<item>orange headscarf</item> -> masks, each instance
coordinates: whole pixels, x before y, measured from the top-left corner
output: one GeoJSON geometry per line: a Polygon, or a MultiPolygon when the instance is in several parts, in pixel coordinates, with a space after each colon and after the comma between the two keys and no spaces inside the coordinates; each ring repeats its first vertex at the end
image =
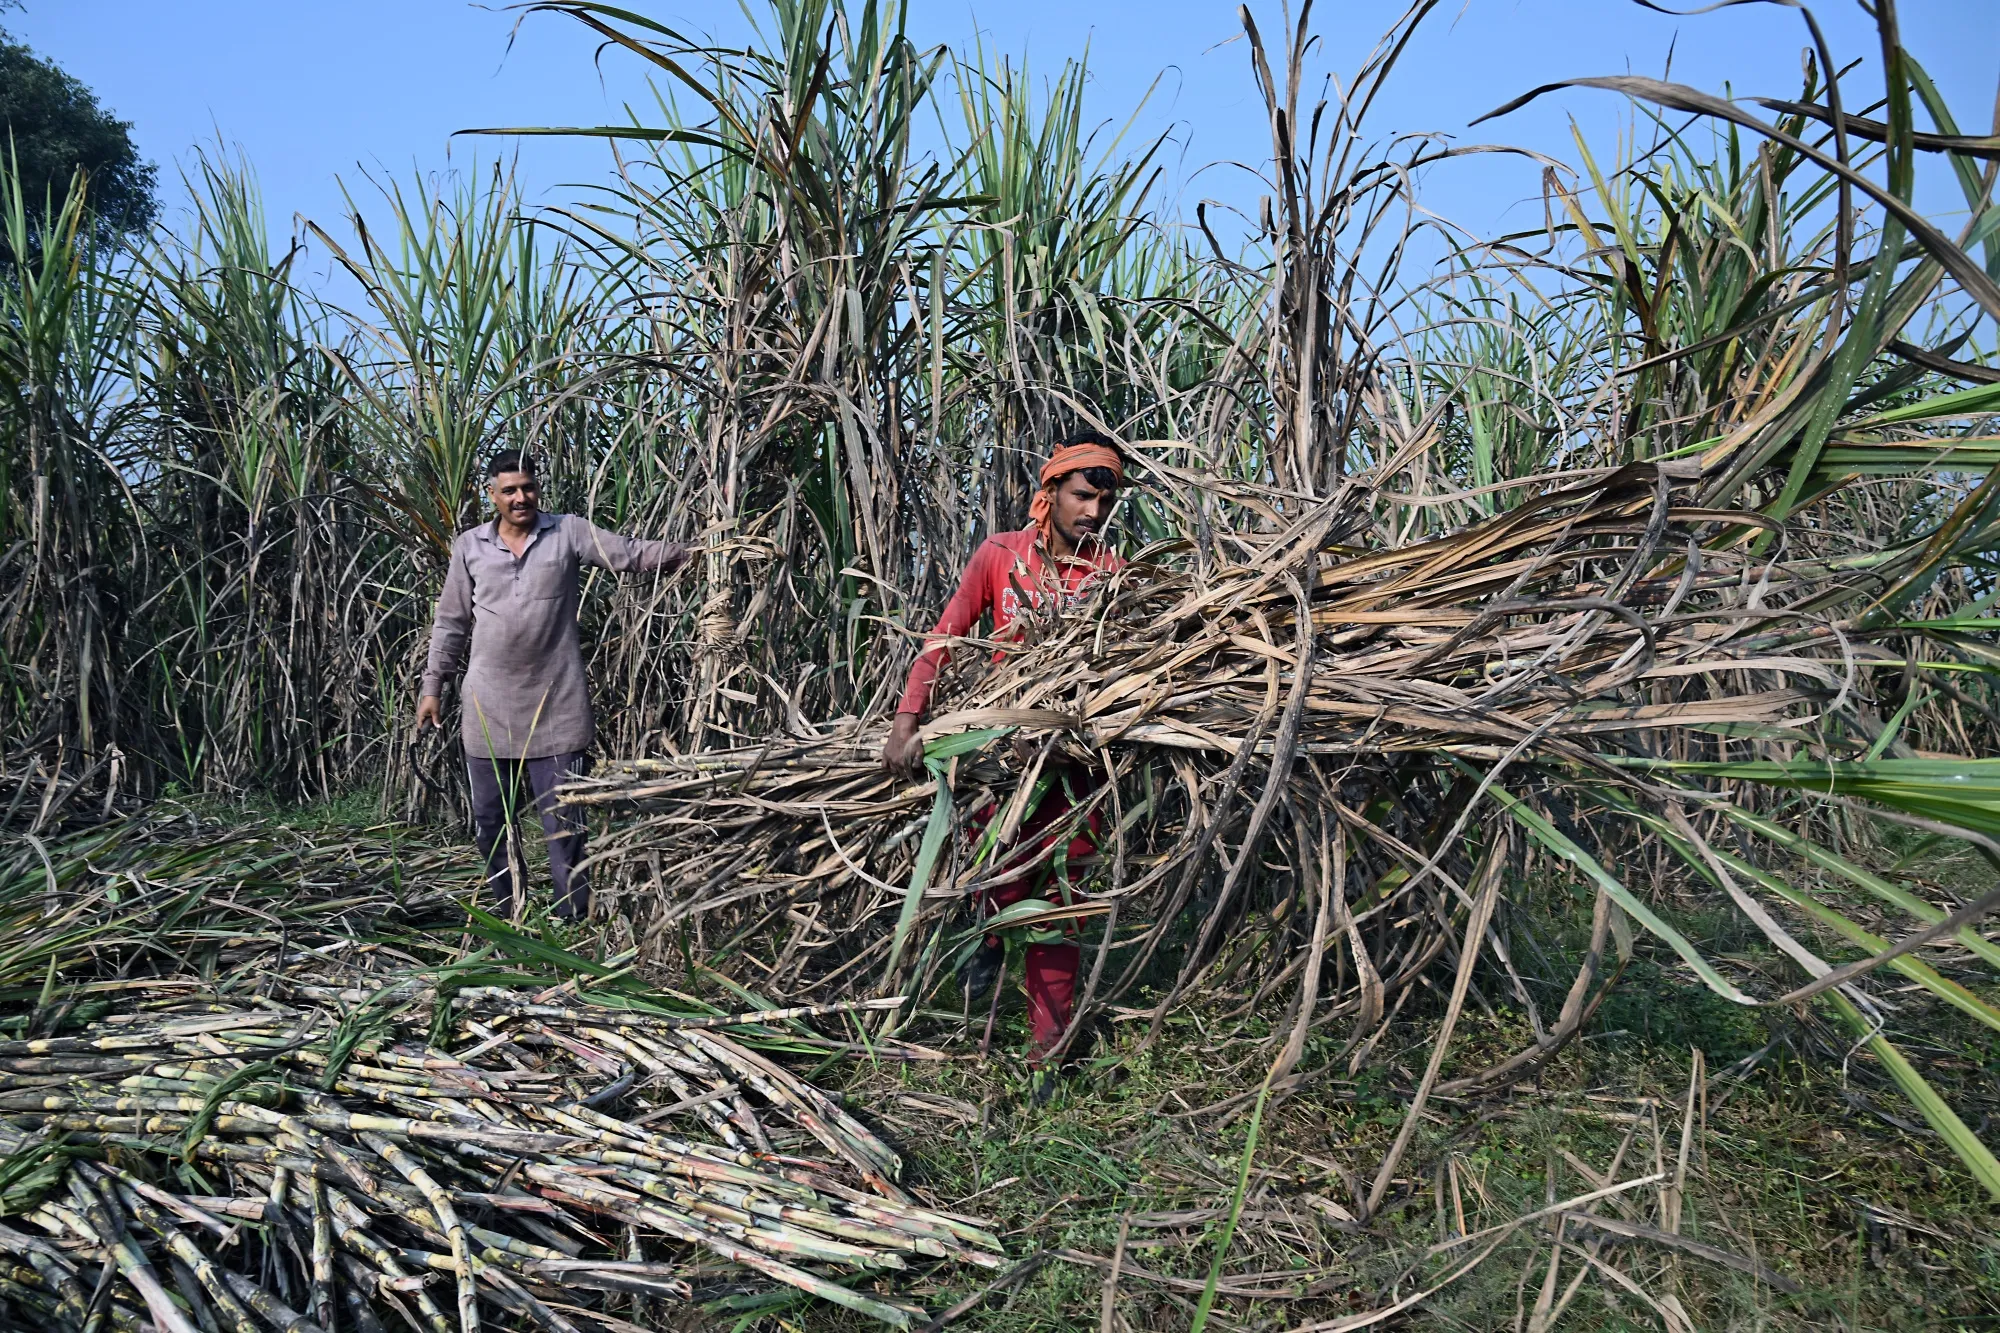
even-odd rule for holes
{"type": "Polygon", "coordinates": [[[1124,461],[1114,448],[1095,444],[1079,443],[1059,447],[1041,469],[1039,476],[1041,487],[1032,498],[1029,513],[1030,521],[1040,532],[1043,543],[1048,545],[1051,532],[1053,484],[1068,474],[1088,468],[1101,467],[1111,469],[1121,485],[1124,480],[1124,461]]]}

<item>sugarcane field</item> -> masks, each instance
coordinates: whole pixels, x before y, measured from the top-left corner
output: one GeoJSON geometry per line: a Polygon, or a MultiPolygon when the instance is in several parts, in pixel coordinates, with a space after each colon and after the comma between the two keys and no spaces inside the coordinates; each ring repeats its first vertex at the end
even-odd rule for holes
{"type": "MultiPolygon", "coordinates": [[[[748,0],[738,15],[564,0],[465,9],[479,80],[510,60],[595,91],[604,123],[455,109],[421,168],[343,167],[329,210],[267,207],[256,155],[217,139],[142,160],[111,74],[83,83],[52,59],[154,41],[145,5],[94,22],[0,5],[0,1328],[71,1333],[637,1333],[652,1330],[1907,1330],[2000,1328],[2000,42],[1971,0],[1670,7],[1531,0],[1500,6],[1029,2],[1036,44],[901,0],[748,0]],[[1544,77],[1460,35],[1532,10],[1626,61],[1544,77]],[[1132,76],[1128,50],[1182,26],[1200,63],[1132,76]],[[539,144],[587,179],[530,187],[539,144]],[[1412,126],[1463,81],[1485,101],[1412,126]]],[[[227,77],[147,57],[164,100],[205,108],[227,77]]],[[[414,6],[407,46],[447,68],[439,17],[414,6]]],[[[172,20],[207,41],[224,10],[202,0],[172,20]]]]}

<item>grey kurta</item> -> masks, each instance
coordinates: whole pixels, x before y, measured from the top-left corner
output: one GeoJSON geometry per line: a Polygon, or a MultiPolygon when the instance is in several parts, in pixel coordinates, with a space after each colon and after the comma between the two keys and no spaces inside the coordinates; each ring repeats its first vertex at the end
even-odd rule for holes
{"type": "Polygon", "coordinates": [[[587,750],[593,738],[593,719],[578,634],[579,566],[590,565],[619,573],[677,567],[686,560],[685,548],[676,543],[631,538],[599,529],[581,517],[542,513],[522,555],[517,558],[499,538],[496,520],[462,533],[454,541],[446,580],[437,608],[421,693],[440,695],[444,680],[464,667],[462,736],[468,758],[538,758],[587,750]]]}

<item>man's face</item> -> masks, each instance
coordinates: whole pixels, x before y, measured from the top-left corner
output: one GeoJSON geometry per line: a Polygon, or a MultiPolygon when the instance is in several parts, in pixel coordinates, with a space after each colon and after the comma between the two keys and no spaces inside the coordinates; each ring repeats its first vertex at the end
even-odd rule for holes
{"type": "Polygon", "coordinates": [[[539,484],[535,477],[526,471],[502,472],[489,481],[489,495],[498,513],[512,525],[519,528],[531,526],[539,514],[539,484]]]}
{"type": "Polygon", "coordinates": [[[1077,550],[1090,541],[1101,537],[1116,495],[1115,488],[1100,489],[1092,485],[1080,470],[1063,478],[1055,490],[1051,509],[1052,525],[1072,550],[1077,550]]]}

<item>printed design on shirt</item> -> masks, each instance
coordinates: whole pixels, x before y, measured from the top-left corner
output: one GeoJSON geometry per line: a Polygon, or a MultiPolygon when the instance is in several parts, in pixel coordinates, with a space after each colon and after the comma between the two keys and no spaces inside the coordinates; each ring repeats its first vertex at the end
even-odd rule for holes
{"type": "MultiPolygon", "coordinates": [[[[1000,619],[1010,621],[1019,618],[1021,610],[1021,599],[1015,586],[1009,585],[1001,590],[999,599],[1000,619]]],[[[1031,605],[1039,606],[1039,598],[1031,594],[1031,605]]]]}
{"type": "MultiPolygon", "coordinates": [[[[1045,602],[1043,581],[1034,579],[1027,564],[1016,556],[1013,578],[1001,589],[997,600],[999,612],[996,622],[1010,621],[1021,616],[1024,592],[1027,608],[1039,611],[1045,602]]],[[[1075,608],[1087,600],[1097,581],[1098,571],[1094,570],[1075,585],[1063,589],[1062,608],[1066,610],[1075,608]]]]}

